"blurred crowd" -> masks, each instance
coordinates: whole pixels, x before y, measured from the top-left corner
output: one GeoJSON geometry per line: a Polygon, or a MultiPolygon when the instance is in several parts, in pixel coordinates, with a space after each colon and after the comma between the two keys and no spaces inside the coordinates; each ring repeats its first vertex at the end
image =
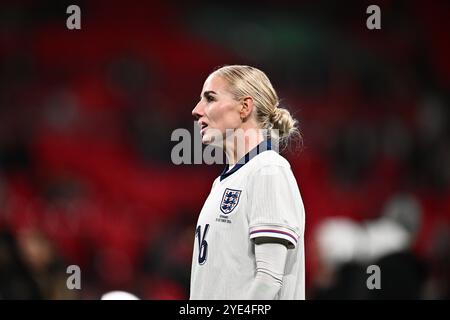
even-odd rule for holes
{"type": "Polygon", "coordinates": [[[171,134],[175,128],[194,129],[191,111],[197,101],[204,79],[215,67],[226,64],[250,64],[265,70],[286,107],[299,119],[304,148],[288,148],[284,155],[289,159],[301,191],[306,210],[307,299],[448,299],[450,295],[450,82],[449,3],[439,2],[381,0],[382,30],[367,30],[365,4],[358,1],[331,4],[326,1],[274,2],[212,4],[203,0],[179,5],[172,2],[135,2],[81,1],[82,29],[69,31],[65,25],[67,3],[50,1],[2,1],[0,14],[0,299],[99,299],[104,292],[123,289],[143,299],[181,299],[188,298],[191,256],[196,218],[216,176],[223,170],[219,165],[172,165],[170,157],[172,147],[171,134]],[[81,290],[67,290],[67,266],[75,264],[81,267],[81,290]],[[367,290],[367,265],[380,266],[382,290],[367,290]]]}

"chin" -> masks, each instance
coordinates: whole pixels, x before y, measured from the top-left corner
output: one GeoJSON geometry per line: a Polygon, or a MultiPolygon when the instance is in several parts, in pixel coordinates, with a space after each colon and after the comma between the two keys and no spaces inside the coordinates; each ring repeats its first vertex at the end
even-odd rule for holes
{"type": "Polygon", "coordinates": [[[203,136],[202,139],[202,143],[206,145],[210,144],[211,142],[211,138],[207,136],[203,136]]]}
{"type": "Polygon", "coordinates": [[[206,132],[201,136],[201,139],[202,143],[207,145],[211,143],[212,143],[213,139],[213,137],[206,132]]]}

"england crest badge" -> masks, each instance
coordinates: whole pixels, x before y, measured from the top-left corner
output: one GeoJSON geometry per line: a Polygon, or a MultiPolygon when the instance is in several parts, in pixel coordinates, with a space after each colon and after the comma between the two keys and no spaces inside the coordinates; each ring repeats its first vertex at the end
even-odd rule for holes
{"type": "Polygon", "coordinates": [[[232,212],[237,205],[242,191],[241,190],[237,190],[226,188],[224,192],[220,206],[220,210],[225,214],[228,214],[232,212]]]}

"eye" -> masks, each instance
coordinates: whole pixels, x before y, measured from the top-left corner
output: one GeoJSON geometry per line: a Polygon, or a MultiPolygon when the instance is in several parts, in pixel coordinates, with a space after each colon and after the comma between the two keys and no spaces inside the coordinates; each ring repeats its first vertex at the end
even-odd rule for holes
{"type": "Polygon", "coordinates": [[[207,102],[211,102],[216,101],[216,99],[210,95],[206,95],[206,98],[207,102]]]}

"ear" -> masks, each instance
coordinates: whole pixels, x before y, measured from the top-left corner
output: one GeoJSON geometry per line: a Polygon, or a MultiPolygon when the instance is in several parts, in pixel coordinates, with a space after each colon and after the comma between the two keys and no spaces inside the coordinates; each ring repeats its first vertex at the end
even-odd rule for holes
{"type": "Polygon", "coordinates": [[[248,118],[252,113],[254,106],[254,102],[252,97],[248,96],[246,97],[244,97],[241,104],[240,115],[243,120],[248,118]]]}

